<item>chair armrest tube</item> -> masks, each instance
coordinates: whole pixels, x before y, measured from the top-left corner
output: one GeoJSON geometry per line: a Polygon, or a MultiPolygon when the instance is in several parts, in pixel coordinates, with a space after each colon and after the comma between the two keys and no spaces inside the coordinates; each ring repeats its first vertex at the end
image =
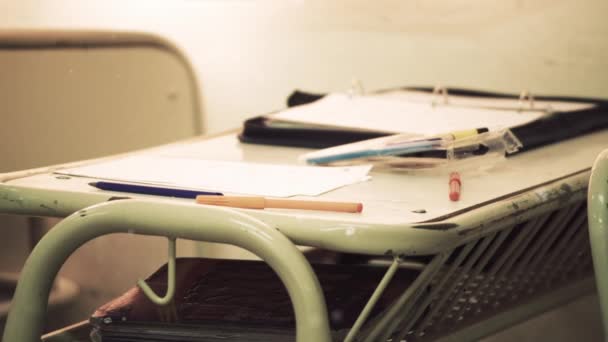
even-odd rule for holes
{"type": "Polygon", "coordinates": [[[309,263],[292,242],[276,229],[257,219],[229,208],[209,207],[194,204],[165,201],[133,200],[120,200],[94,205],[70,215],[44,236],[28,257],[14,295],[3,338],[4,342],[30,342],[39,341],[43,330],[48,297],[53,281],[61,266],[71,253],[87,241],[106,234],[125,232],[146,235],[153,235],[232,244],[249,250],[264,260],[275,271],[286,287],[294,308],[296,319],[296,338],[298,342],[313,341],[327,342],[331,341],[326,305],[320,285],[309,263]]]}

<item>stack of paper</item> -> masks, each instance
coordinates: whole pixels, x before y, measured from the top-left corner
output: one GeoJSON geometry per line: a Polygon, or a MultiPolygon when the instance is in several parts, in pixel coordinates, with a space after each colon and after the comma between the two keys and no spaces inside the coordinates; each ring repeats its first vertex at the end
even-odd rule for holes
{"type": "Polygon", "coordinates": [[[385,94],[360,96],[351,96],[344,94],[332,94],[312,103],[291,108],[269,117],[271,124],[275,125],[296,124],[311,125],[317,127],[343,128],[394,133],[410,133],[415,135],[430,134],[438,134],[453,131],[484,127],[493,130],[513,127],[536,120],[548,113],[548,109],[555,110],[578,110],[592,107],[593,104],[582,103],[550,102],[544,101],[536,103],[537,110],[527,108],[522,111],[517,100],[509,99],[463,98],[451,96],[448,104],[436,103],[431,102],[432,95],[406,95],[410,92],[399,92],[394,94],[389,93],[385,94]]]}
{"type": "Polygon", "coordinates": [[[149,155],[143,155],[118,159],[102,163],[56,171],[62,174],[125,182],[158,185],[176,188],[265,196],[288,197],[297,195],[316,196],[328,191],[350,184],[366,180],[371,166],[343,167],[319,167],[215,161],[196,159],[149,155]]]}

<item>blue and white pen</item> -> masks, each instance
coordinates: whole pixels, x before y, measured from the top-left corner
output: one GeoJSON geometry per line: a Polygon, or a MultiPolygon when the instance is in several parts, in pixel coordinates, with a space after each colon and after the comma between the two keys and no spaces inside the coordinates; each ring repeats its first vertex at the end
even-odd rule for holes
{"type": "Polygon", "coordinates": [[[343,152],[329,155],[312,157],[306,159],[306,162],[313,164],[323,164],[347,160],[383,156],[402,155],[411,154],[435,150],[443,146],[443,141],[439,139],[434,140],[425,140],[409,142],[396,145],[376,148],[363,149],[343,152]]]}

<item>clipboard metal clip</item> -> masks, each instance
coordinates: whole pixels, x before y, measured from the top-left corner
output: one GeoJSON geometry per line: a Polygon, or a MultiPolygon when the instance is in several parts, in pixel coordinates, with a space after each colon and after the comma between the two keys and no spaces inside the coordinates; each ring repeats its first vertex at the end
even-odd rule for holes
{"type": "Polygon", "coordinates": [[[433,88],[433,99],[430,106],[434,107],[439,103],[438,99],[442,99],[442,104],[445,105],[449,104],[449,97],[448,90],[447,88],[440,85],[438,85],[433,88]]]}
{"type": "Polygon", "coordinates": [[[526,90],[521,92],[519,97],[518,112],[521,112],[525,110],[532,110],[543,111],[547,114],[550,114],[554,112],[554,110],[550,103],[546,103],[546,106],[543,108],[538,107],[534,97],[529,91],[526,90]],[[526,103],[528,104],[526,107],[526,103]]]}
{"type": "Polygon", "coordinates": [[[534,97],[529,91],[525,90],[520,93],[518,107],[518,111],[520,112],[524,110],[526,106],[525,107],[526,103],[528,104],[528,108],[526,109],[533,110],[535,109],[534,97]]]}

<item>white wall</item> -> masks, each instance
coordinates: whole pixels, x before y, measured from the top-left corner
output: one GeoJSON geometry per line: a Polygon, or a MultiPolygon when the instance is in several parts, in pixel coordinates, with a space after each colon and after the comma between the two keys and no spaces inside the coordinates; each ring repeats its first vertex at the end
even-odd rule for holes
{"type": "Polygon", "coordinates": [[[317,91],[343,90],[348,87],[353,76],[359,78],[368,90],[404,85],[449,85],[518,92],[523,88],[538,93],[608,97],[608,22],[604,19],[608,11],[608,0],[418,0],[347,1],[303,0],[281,1],[255,0],[93,1],[63,0],[39,2],[31,0],[15,1],[3,0],[0,4],[0,28],[58,28],[131,29],[155,32],[169,38],[184,50],[198,72],[208,132],[214,132],[237,127],[245,117],[281,108],[287,95],[295,88],[317,91]]]}
{"type": "MultiPolygon", "coordinates": [[[[273,1],[269,0],[64,0],[46,1],[24,0],[0,0],[0,28],[37,28],[110,29],[148,31],[165,36],[182,48],[197,70],[203,102],[207,132],[215,132],[239,126],[244,118],[284,107],[285,98],[295,88],[316,91],[334,91],[347,89],[353,76],[360,79],[367,90],[406,85],[446,85],[516,92],[526,89],[536,93],[608,97],[608,1],[602,0],[312,0],[273,1]]],[[[87,304],[91,308],[106,300],[97,292],[90,292],[87,304]]],[[[120,247],[130,245],[131,241],[120,241],[120,247]]],[[[73,317],[87,316],[82,311],[73,317]]]]}

